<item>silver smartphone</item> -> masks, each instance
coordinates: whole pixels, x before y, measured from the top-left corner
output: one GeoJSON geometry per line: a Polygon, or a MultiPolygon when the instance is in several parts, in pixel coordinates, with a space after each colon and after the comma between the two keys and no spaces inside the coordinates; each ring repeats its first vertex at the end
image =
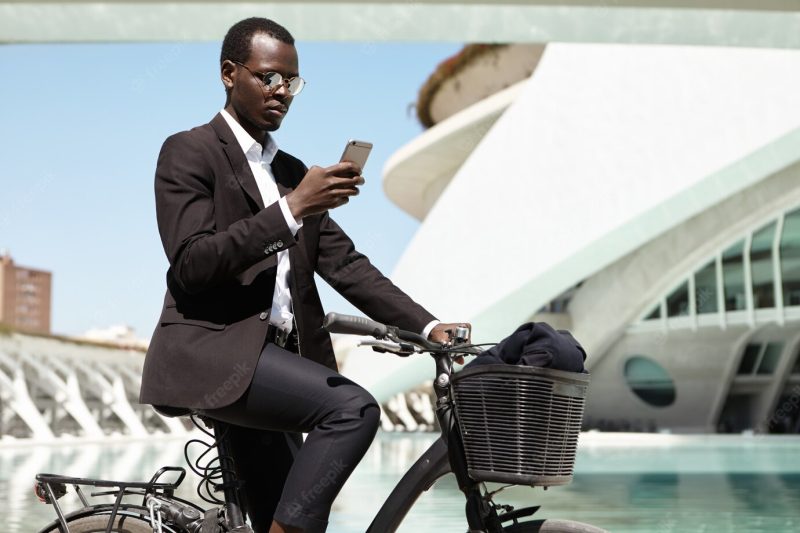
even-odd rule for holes
{"type": "Polygon", "coordinates": [[[363,170],[373,145],[369,142],[350,139],[347,143],[339,162],[349,161],[357,164],[363,170]]]}

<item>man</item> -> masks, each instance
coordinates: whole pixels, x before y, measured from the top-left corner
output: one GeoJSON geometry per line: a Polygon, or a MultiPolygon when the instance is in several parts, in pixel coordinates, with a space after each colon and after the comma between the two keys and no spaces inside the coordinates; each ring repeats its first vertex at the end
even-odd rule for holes
{"type": "Polygon", "coordinates": [[[380,411],[373,397],[362,388],[338,374],[329,336],[321,327],[323,311],[314,282],[315,271],[369,317],[444,341],[454,324],[441,324],[371,265],[329,215],[329,211],[346,204],[364,182],[360,168],[349,162],[307,169],[302,162],[278,149],[269,132],[277,130],[303,84],[293,38],[286,29],[268,19],[250,18],[233,25],[223,41],[220,67],[226,95],[225,107],[210,123],[167,138],[158,159],[155,186],[159,230],[170,265],[164,307],[145,360],[140,401],[160,406],[191,408],[213,418],[236,424],[232,436],[234,456],[245,486],[248,514],[256,532],[324,531],[332,501],[367,449],[377,429],[380,411]],[[309,433],[299,450],[298,432],[309,433]]]}

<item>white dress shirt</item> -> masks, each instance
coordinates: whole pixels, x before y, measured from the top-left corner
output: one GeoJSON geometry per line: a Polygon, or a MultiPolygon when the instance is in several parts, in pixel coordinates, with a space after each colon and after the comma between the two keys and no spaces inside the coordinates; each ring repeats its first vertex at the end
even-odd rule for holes
{"type": "MultiPolygon", "coordinates": [[[[264,147],[255,140],[224,108],[221,114],[233,132],[246,157],[249,166],[252,172],[265,206],[278,202],[290,231],[295,235],[302,225],[302,221],[297,222],[291,213],[286,199],[280,195],[271,166],[273,160],[278,150],[277,144],[269,134],[266,135],[264,147]]],[[[291,296],[289,288],[290,258],[287,250],[277,252],[277,274],[269,321],[272,325],[288,331],[292,331],[293,323],[293,314],[291,296]]]]}

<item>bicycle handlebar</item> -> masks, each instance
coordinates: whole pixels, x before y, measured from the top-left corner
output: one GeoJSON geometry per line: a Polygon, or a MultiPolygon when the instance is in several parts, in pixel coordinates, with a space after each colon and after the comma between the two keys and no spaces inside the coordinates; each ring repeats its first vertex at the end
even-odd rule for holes
{"type": "Polygon", "coordinates": [[[385,325],[367,318],[330,312],[325,317],[322,325],[328,332],[333,333],[364,335],[373,336],[380,339],[386,337],[389,332],[389,327],[385,325]]]}
{"type": "Polygon", "coordinates": [[[326,315],[323,321],[323,328],[332,333],[352,334],[356,335],[371,336],[381,341],[386,340],[390,343],[372,343],[373,346],[379,348],[383,351],[388,351],[402,355],[407,355],[415,351],[422,352],[433,352],[446,351],[456,353],[477,355],[478,351],[471,345],[462,347],[430,341],[419,334],[387,325],[362,317],[331,312],[326,315]],[[399,343],[397,347],[392,347],[391,343],[399,343]]]}

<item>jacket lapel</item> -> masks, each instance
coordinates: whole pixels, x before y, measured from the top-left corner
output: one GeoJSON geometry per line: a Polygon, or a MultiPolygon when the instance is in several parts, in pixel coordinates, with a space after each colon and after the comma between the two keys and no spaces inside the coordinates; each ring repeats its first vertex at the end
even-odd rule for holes
{"type": "Polygon", "coordinates": [[[251,199],[260,209],[264,209],[264,203],[252,172],[246,158],[233,133],[223,117],[218,113],[212,120],[210,124],[217,134],[220,140],[223,145],[223,149],[229,161],[237,181],[251,199]]]}
{"type": "Polygon", "coordinates": [[[293,187],[290,170],[287,166],[282,152],[279,150],[275,156],[271,166],[280,195],[282,197],[292,191],[293,187]]]}
{"type": "MultiPolygon", "coordinates": [[[[291,170],[287,164],[283,152],[279,150],[276,154],[274,158],[271,166],[274,178],[281,197],[285,196],[294,189],[294,184],[291,170]]],[[[296,254],[296,247],[291,247],[289,251],[291,260],[294,261],[296,254]]],[[[302,226],[295,237],[299,243],[304,232],[304,228],[302,226]]]]}

